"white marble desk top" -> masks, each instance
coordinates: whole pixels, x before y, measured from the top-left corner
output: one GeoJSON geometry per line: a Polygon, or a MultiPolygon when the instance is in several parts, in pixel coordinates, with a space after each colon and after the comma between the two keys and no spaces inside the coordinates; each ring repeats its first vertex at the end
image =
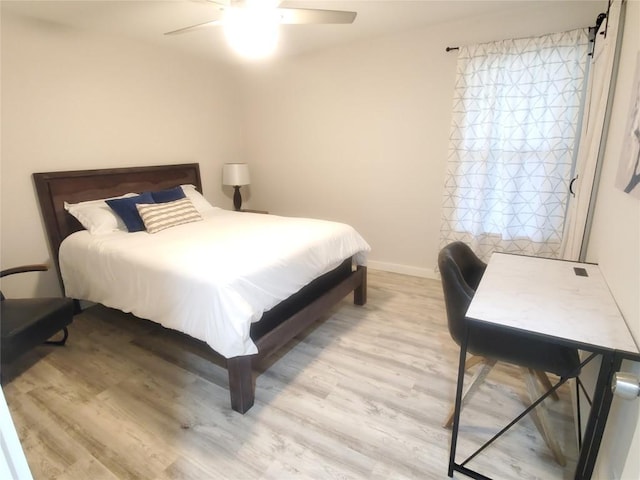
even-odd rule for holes
{"type": "Polygon", "coordinates": [[[583,345],[627,352],[637,355],[639,351],[597,265],[498,253],[494,252],[467,313],[467,318],[578,342],[583,345]],[[575,275],[574,267],[584,268],[589,273],[587,277],[575,275]]]}

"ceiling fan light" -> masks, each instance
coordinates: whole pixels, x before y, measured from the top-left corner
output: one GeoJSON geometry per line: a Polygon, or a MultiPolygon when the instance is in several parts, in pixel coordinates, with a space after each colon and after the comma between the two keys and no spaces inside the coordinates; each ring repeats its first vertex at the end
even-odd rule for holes
{"type": "Polygon", "coordinates": [[[238,53],[246,58],[257,59],[267,57],[275,51],[279,36],[279,17],[277,11],[273,8],[264,8],[254,7],[236,8],[232,7],[226,10],[223,22],[225,35],[230,46],[238,53]]]}

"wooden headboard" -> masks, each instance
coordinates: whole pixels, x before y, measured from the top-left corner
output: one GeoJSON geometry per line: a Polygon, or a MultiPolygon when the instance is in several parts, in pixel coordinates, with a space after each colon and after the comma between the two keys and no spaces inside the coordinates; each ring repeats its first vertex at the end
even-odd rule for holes
{"type": "Polygon", "coordinates": [[[173,187],[183,184],[192,184],[202,193],[199,163],[186,164],[85,170],[39,173],[33,174],[38,199],[53,258],[59,275],[58,253],[61,242],[72,233],[83,229],[82,225],[64,209],[64,202],[73,203],[122,195],[127,193],[159,190],[173,187]]]}

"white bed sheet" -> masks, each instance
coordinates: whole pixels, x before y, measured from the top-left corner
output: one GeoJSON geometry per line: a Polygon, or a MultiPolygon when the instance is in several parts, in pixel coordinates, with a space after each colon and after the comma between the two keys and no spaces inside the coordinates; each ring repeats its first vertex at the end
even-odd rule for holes
{"type": "Polygon", "coordinates": [[[257,349],[249,335],[251,323],[259,320],[263,313],[291,295],[320,275],[336,268],[346,257],[353,256],[356,264],[365,265],[370,246],[351,226],[341,223],[318,220],[229,211],[217,208],[204,215],[203,221],[177,226],[154,234],[117,232],[101,235],[91,235],[87,231],[75,232],[62,242],[59,254],[61,272],[67,296],[103,304],[161,324],[204,341],[226,358],[257,353],[257,349]]]}

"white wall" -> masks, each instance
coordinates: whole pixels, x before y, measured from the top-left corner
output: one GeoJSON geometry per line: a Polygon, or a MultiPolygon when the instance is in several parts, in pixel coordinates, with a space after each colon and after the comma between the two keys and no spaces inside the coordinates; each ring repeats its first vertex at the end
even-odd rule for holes
{"type": "MultiPolygon", "coordinates": [[[[445,46],[559,31],[592,24],[604,1],[555,4],[547,2],[535,9],[515,9],[509,13],[431,27],[354,44],[280,62],[267,63],[239,72],[195,58],[189,58],[131,41],[22,20],[5,13],[2,17],[2,178],[0,186],[2,225],[0,256],[2,267],[50,259],[30,176],[32,172],[200,161],[206,196],[222,206],[231,207],[229,193],[220,189],[219,169],[224,161],[248,160],[252,170],[252,186],[243,189],[247,207],[266,209],[277,214],[311,216],[349,222],[358,228],[372,245],[371,266],[426,276],[433,275],[439,239],[441,197],[449,127],[456,54],[444,52],[445,46]],[[13,201],[25,206],[19,215],[13,206],[13,201]]],[[[37,278],[42,292],[55,290],[55,275],[51,272],[7,280],[3,285],[18,292],[33,290],[37,278]]]]}
{"type": "MultiPolygon", "coordinates": [[[[601,178],[599,183],[594,222],[590,236],[587,260],[599,263],[615,299],[637,342],[640,342],[640,201],[616,188],[614,184],[624,139],[628,133],[626,129],[630,103],[634,86],[632,84],[640,53],[640,1],[628,1],[619,68],[616,84],[611,123],[608,134],[601,178]]],[[[621,478],[625,480],[635,480],[640,478],[640,401],[628,402],[615,398],[605,435],[598,466],[599,478],[621,478]]],[[[640,375],[640,365],[627,363],[622,368],[640,375]]]]}
{"type": "MultiPolygon", "coordinates": [[[[222,163],[242,157],[241,129],[237,82],[232,72],[212,63],[167,52],[135,42],[24,19],[2,12],[2,110],[0,199],[2,221],[0,255],[2,267],[51,261],[31,176],[33,172],[192,162],[200,163],[205,195],[215,203],[230,209],[231,201],[219,188],[222,163]]],[[[3,280],[4,293],[29,295],[35,290],[42,294],[59,292],[55,273],[51,269],[48,273],[13,276],[3,280]]]]}
{"type": "Polygon", "coordinates": [[[278,214],[308,216],[344,221],[355,226],[372,245],[371,267],[425,276],[433,276],[439,244],[442,195],[457,53],[445,53],[445,46],[466,44],[567,30],[594,24],[597,14],[606,9],[606,2],[577,2],[560,5],[544,1],[542,6],[448,24],[444,24],[323,51],[319,53],[257,67],[247,72],[245,94],[247,158],[252,170],[252,205],[278,214]]]}

